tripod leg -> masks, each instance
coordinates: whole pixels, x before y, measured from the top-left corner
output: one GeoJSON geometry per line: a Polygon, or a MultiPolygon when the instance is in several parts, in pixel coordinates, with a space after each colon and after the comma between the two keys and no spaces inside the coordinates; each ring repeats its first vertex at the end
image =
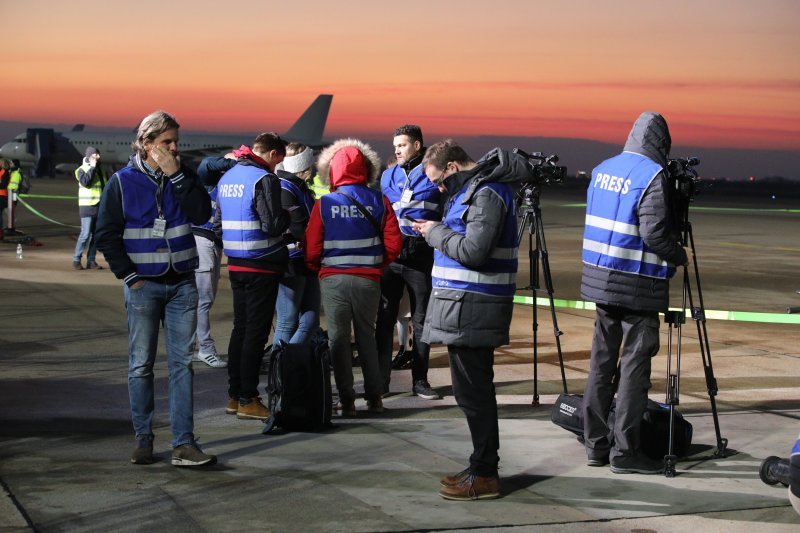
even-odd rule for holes
{"type": "Polygon", "coordinates": [[[555,309],[553,284],[543,226],[540,209],[535,208],[534,213],[534,219],[536,230],[537,249],[541,258],[546,290],[548,295],[551,317],[559,362],[563,390],[565,394],[569,394],[566,380],[562,349],[560,339],[563,332],[559,330],[555,309]]]}
{"type": "Polygon", "coordinates": [[[722,437],[715,397],[718,392],[718,388],[713,369],[706,325],[705,308],[702,295],[697,257],[695,251],[695,246],[691,224],[686,221],[684,242],[689,242],[692,251],[693,263],[699,306],[695,308],[691,288],[686,281],[689,304],[692,311],[692,319],[696,322],[702,362],[704,370],[707,389],[711,406],[717,444],[717,449],[714,456],[720,458],[725,457],[728,440],[722,437]]]}
{"type": "Polygon", "coordinates": [[[668,325],[667,385],[666,402],[669,406],[669,424],[667,453],[664,457],[664,477],[675,477],[676,471],[677,456],[674,452],[675,406],[679,404],[679,377],[681,341],[680,334],[682,325],[685,321],[685,311],[666,311],[665,316],[665,321],[668,325]],[[675,347],[676,361],[676,373],[672,373],[672,361],[673,347],[675,347]],[[677,330],[678,334],[677,342],[674,342],[673,330],[677,330]]]}

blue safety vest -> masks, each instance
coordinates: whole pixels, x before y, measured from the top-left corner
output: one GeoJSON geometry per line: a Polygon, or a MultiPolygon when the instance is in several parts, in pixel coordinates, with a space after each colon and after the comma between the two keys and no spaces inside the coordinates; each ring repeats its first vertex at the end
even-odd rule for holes
{"type": "Polygon", "coordinates": [[[584,263],[606,269],[631,273],[653,278],[666,279],[674,275],[675,269],[650,250],[641,237],[639,229],[638,206],[645,191],[663,167],[646,156],[631,152],[625,152],[603,162],[593,170],[592,179],[588,187],[586,215],[582,257],[584,263]]]}
{"type": "Polygon", "coordinates": [[[345,185],[339,187],[333,192],[320,197],[320,213],[324,227],[321,266],[343,269],[365,267],[378,267],[382,265],[384,257],[384,247],[382,239],[371,222],[367,220],[355,204],[347,197],[336,192],[343,192],[359,201],[372,215],[378,224],[382,226],[385,215],[382,193],[362,185],[345,185]]]}
{"type": "MultiPolygon", "coordinates": [[[[489,188],[500,197],[506,206],[505,221],[499,239],[486,262],[479,267],[473,268],[465,266],[436,249],[434,253],[434,266],[432,272],[432,286],[436,287],[497,296],[513,296],[516,288],[517,257],[518,253],[516,219],[516,206],[512,190],[507,185],[498,183],[487,183],[478,186],[475,193],[485,188],[489,188]]],[[[469,186],[468,182],[449,202],[443,222],[449,228],[462,235],[466,235],[466,214],[470,206],[461,202],[469,186]]]]}
{"type": "MultiPolygon", "coordinates": [[[[314,198],[310,192],[306,192],[302,190],[295,184],[288,180],[280,177],[280,185],[282,189],[290,192],[295,198],[298,208],[303,209],[309,218],[313,208],[314,202],[314,198]]],[[[304,253],[302,249],[298,247],[297,242],[287,245],[290,259],[300,259],[304,257],[304,253]]]]}
{"type": "Polygon", "coordinates": [[[270,254],[284,246],[282,236],[271,237],[262,230],[260,217],[256,211],[254,198],[256,185],[267,172],[261,168],[249,165],[238,164],[223,175],[217,186],[217,201],[222,213],[221,225],[222,229],[223,250],[228,257],[244,259],[257,259],[270,254]]]}
{"type": "Polygon", "coordinates": [[[158,218],[157,198],[159,186],[154,179],[142,173],[133,167],[128,166],[117,172],[122,194],[122,205],[125,222],[123,237],[123,243],[128,256],[135,265],[137,274],[144,277],[153,277],[165,274],[169,271],[171,265],[174,270],[181,273],[193,271],[198,265],[198,255],[190,225],[179,206],[172,184],[166,177],[162,178],[163,190],[161,194],[161,203],[162,215],[166,222],[164,236],[160,237],[153,236],[154,221],[158,218]]]}
{"type": "Polygon", "coordinates": [[[424,172],[421,164],[414,167],[409,174],[399,165],[395,165],[385,170],[381,177],[381,188],[384,194],[390,201],[397,217],[401,232],[407,236],[420,237],[412,228],[413,221],[404,218],[408,216],[419,220],[441,220],[440,209],[441,194],[437,186],[432,183],[424,172]]]}
{"type": "Polygon", "coordinates": [[[217,208],[217,187],[215,187],[208,191],[211,200],[212,214],[208,221],[203,224],[197,225],[194,224],[191,226],[204,229],[211,231],[213,228],[213,221],[215,217],[217,208]]]}

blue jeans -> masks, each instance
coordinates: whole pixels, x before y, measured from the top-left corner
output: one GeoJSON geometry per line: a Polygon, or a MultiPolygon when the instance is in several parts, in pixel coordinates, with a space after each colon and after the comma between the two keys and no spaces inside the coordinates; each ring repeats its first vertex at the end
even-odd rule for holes
{"type": "Polygon", "coordinates": [[[198,296],[194,281],[191,277],[174,284],[164,284],[146,280],[143,286],[137,289],[124,288],[129,334],[129,357],[128,386],[132,418],[136,439],[153,440],[152,425],[154,409],[154,378],[153,367],[157,351],[159,327],[163,319],[167,354],[169,413],[174,447],[194,442],[193,427],[193,373],[190,348],[196,325],[198,296]]]}
{"type": "Polygon", "coordinates": [[[272,343],[276,345],[281,341],[289,343],[308,343],[319,326],[320,292],[319,281],[316,274],[285,275],[281,278],[276,305],[277,321],[272,343]]]}
{"type": "Polygon", "coordinates": [[[95,215],[88,217],[81,217],[81,230],[77,240],[73,258],[73,262],[80,262],[82,255],[88,241],[87,264],[96,262],[96,244],[94,235],[97,218],[95,215]]]}

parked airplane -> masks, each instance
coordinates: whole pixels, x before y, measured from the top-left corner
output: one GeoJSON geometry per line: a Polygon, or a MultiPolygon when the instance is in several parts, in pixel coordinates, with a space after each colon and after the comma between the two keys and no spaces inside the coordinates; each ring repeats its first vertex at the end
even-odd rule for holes
{"type": "MultiPolygon", "coordinates": [[[[19,160],[25,166],[32,165],[32,176],[53,176],[55,171],[72,172],[80,163],[87,146],[95,146],[101,153],[103,163],[117,169],[127,164],[131,151],[132,133],[113,130],[85,131],[84,124],[77,124],[68,132],[57,132],[49,128],[29,128],[9,142],[0,147],[0,157],[19,160]]],[[[322,138],[333,95],[320,94],[282,137],[289,141],[300,142],[314,148],[320,148],[325,144],[322,138]]],[[[253,140],[250,136],[241,134],[194,134],[181,131],[179,149],[183,158],[196,159],[215,154],[223,154],[253,140]]]]}

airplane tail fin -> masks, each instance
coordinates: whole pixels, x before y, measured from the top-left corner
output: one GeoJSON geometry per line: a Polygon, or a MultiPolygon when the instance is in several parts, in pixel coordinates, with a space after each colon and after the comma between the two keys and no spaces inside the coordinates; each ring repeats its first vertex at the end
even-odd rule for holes
{"type": "Polygon", "coordinates": [[[324,143],[322,139],[333,95],[327,94],[320,94],[290,128],[285,134],[284,137],[290,140],[303,143],[309,146],[320,146],[324,143]]]}

